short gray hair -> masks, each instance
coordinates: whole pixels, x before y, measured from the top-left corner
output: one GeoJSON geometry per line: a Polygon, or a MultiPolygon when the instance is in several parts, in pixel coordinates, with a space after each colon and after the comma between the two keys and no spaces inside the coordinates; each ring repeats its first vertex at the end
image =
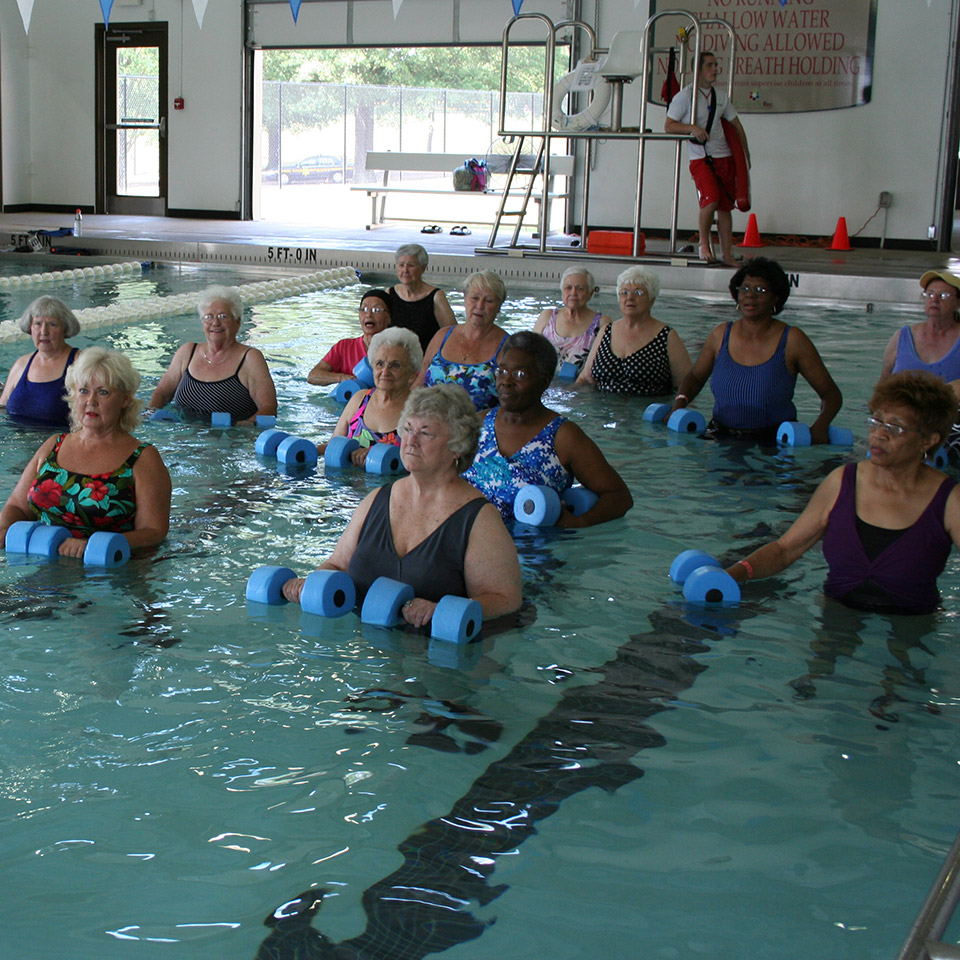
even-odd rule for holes
{"type": "Polygon", "coordinates": [[[397,263],[402,256],[407,256],[415,258],[422,270],[427,267],[429,260],[427,252],[424,247],[419,244],[413,243],[401,245],[396,251],[395,256],[395,263],[397,263]]]}
{"type": "Polygon", "coordinates": [[[458,474],[468,470],[476,456],[482,419],[466,391],[457,384],[440,384],[433,386],[414,389],[406,401],[398,421],[397,432],[402,433],[407,420],[413,417],[436,419],[447,425],[450,435],[447,448],[457,457],[456,467],[458,474]]]}
{"type": "Polygon", "coordinates": [[[617,278],[616,284],[618,293],[622,283],[631,283],[643,287],[646,291],[651,303],[656,300],[660,290],[660,284],[659,277],[651,271],[641,266],[635,265],[624,270],[617,278]]]}
{"type": "Polygon", "coordinates": [[[20,318],[19,325],[22,332],[29,334],[33,320],[37,317],[46,317],[59,321],[63,327],[65,339],[77,335],[80,331],[80,323],[72,311],[63,301],[56,297],[43,295],[31,302],[20,318]]]}
{"type": "Polygon", "coordinates": [[[117,391],[130,398],[130,402],[122,411],[118,425],[121,430],[130,433],[139,422],[142,403],[135,395],[142,379],[126,355],[118,351],[110,351],[100,347],[89,347],[80,353],[75,361],[67,370],[65,381],[67,399],[70,405],[70,416],[71,430],[76,433],[81,425],[76,418],[75,408],[76,390],[81,386],[89,384],[94,375],[98,375],[101,385],[117,391]]]}
{"type": "Polygon", "coordinates": [[[588,270],[582,267],[576,266],[570,266],[562,274],[560,280],[561,291],[564,282],[569,276],[582,275],[586,281],[588,289],[592,292],[596,292],[596,283],[593,274],[588,270]]]}
{"type": "Polygon", "coordinates": [[[413,370],[419,370],[423,360],[423,351],[418,336],[410,330],[402,327],[387,327],[372,337],[367,351],[367,355],[372,364],[376,357],[376,352],[383,347],[401,347],[406,351],[410,365],[413,370]]]}
{"type": "Polygon", "coordinates": [[[475,286],[492,294],[498,299],[501,304],[506,300],[506,289],[502,278],[496,273],[492,271],[478,271],[468,276],[464,282],[463,289],[464,295],[468,294],[471,288],[475,286]]]}
{"type": "Polygon", "coordinates": [[[198,314],[201,319],[215,301],[222,301],[230,307],[232,317],[236,320],[242,320],[244,306],[239,291],[234,287],[222,285],[214,285],[207,288],[200,293],[197,304],[198,314]]]}

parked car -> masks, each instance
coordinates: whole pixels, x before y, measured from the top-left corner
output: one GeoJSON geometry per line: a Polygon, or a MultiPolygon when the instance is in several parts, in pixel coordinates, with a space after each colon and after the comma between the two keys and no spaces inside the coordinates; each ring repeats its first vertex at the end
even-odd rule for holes
{"type": "MultiPolygon", "coordinates": [[[[312,155],[296,162],[282,163],[279,180],[282,185],[295,182],[327,182],[340,183],[347,179],[353,179],[353,165],[344,165],[340,158],[327,155],[312,155]]],[[[278,171],[274,168],[262,172],[262,180],[276,182],[278,171]]]]}

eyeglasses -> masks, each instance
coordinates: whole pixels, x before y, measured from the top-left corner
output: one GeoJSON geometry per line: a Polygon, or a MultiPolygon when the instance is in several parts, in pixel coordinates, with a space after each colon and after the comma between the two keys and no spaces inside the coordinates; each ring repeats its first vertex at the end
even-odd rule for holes
{"type": "Polygon", "coordinates": [[[405,424],[401,430],[403,438],[409,440],[415,437],[419,443],[429,442],[437,438],[438,434],[425,429],[415,430],[410,426],[405,424]]]}
{"type": "Polygon", "coordinates": [[[908,432],[921,432],[913,428],[900,424],[882,421],[872,416],[865,419],[865,425],[869,431],[882,430],[893,437],[899,437],[908,432]]]}
{"type": "Polygon", "coordinates": [[[936,300],[945,301],[957,295],[955,292],[947,291],[923,291],[921,294],[921,300],[936,300]]]}
{"type": "Polygon", "coordinates": [[[202,322],[207,323],[213,322],[215,320],[222,322],[235,319],[228,313],[220,313],[216,314],[204,314],[201,318],[202,322]]]}
{"type": "Polygon", "coordinates": [[[362,313],[368,313],[373,315],[377,315],[388,312],[385,307],[374,307],[360,306],[359,311],[362,313]]]}
{"type": "Polygon", "coordinates": [[[529,371],[523,368],[509,369],[502,367],[497,367],[495,371],[495,379],[502,379],[511,378],[518,382],[525,382],[531,375],[529,371]]]}
{"type": "Polygon", "coordinates": [[[744,284],[735,288],[738,295],[751,294],[758,296],[763,296],[769,292],[767,288],[761,285],[755,285],[744,284]]]}

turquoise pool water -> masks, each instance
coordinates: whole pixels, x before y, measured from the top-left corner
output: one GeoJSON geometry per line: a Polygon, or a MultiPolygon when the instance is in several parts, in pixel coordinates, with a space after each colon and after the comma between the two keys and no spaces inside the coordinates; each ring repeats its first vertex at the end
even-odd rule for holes
{"type": "MultiPolygon", "coordinates": [[[[595,438],[632,487],[637,506],[624,520],[591,530],[520,536],[526,608],[519,622],[460,653],[411,634],[362,628],[354,617],[322,622],[291,607],[248,610],[242,591],[251,568],[282,561],[303,572],[329,553],[353,507],[376,482],[362,474],[286,476],[253,453],[254,432],[152,422],[139,432],[159,445],[175,481],[171,535],[155,554],[103,574],[66,562],[40,566],[0,554],[0,725],[0,816],[4,839],[5,953],[11,956],[253,958],[270,931],[261,922],[276,907],[315,885],[329,891],[313,926],[357,957],[419,957],[432,950],[458,958],[844,958],[894,956],[956,832],[960,664],[954,652],[960,597],[960,561],[953,555],[941,580],[945,613],[906,624],[827,606],[820,591],[826,565],[815,551],[779,578],[751,585],[739,610],[708,614],[686,607],[665,577],[671,558],[688,545],[738,556],[790,523],[824,474],[850,452],[817,448],[771,457],[668,434],[639,421],[643,402],[557,387],[549,398],[595,438]],[[812,646],[847,651],[809,699],[796,699],[790,681],[807,672],[812,646]],[[904,696],[894,721],[870,713],[885,678],[904,696]]],[[[354,331],[357,288],[295,297],[249,311],[245,335],[269,357],[281,399],[281,424],[314,438],[330,433],[339,411],[303,378],[331,341],[354,331]]],[[[912,310],[872,313],[808,302],[786,310],[815,340],[847,398],[838,421],[858,433],[886,339],[912,310]]],[[[146,397],[178,344],[198,334],[194,317],[98,330],[97,340],[128,351],[143,374],[146,397]]],[[[694,353],[714,321],[732,314],[732,301],[661,297],[654,313],[676,325],[694,353]]],[[[1,422],[0,466],[9,489],[42,436],[1,422]]],[[[159,269],[134,282],[177,292],[232,274],[159,269]]],[[[505,326],[528,327],[547,298],[535,292],[506,305],[505,326]]],[[[85,285],[53,291],[77,305],[130,293],[85,285]]],[[[800,415],[814,412],[813,392],[799,387],[800,415]]],[[[0,370],[27,347],[0,348],[0,370]]],[[[287,957],[290,938],[265,947],[287,957]]]]}

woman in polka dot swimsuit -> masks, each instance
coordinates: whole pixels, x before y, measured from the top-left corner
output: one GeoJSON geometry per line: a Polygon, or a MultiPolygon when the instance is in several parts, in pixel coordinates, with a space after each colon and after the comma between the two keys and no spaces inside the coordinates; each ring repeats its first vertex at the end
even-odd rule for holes
{"type": "Polygon", "coordinates": [[[672,393],[690,369],[691,361],[686,348],[676,331],[652,317],[650,311],[659,291],[659,280],[656,275],[642,267],[630,267],[619,276],[617,282],[618,298],[622,317],[606,327],[602,335],[595,340],[577,382],[593,383],[600,390],[644,396],[655,396],[672,393]]]}

